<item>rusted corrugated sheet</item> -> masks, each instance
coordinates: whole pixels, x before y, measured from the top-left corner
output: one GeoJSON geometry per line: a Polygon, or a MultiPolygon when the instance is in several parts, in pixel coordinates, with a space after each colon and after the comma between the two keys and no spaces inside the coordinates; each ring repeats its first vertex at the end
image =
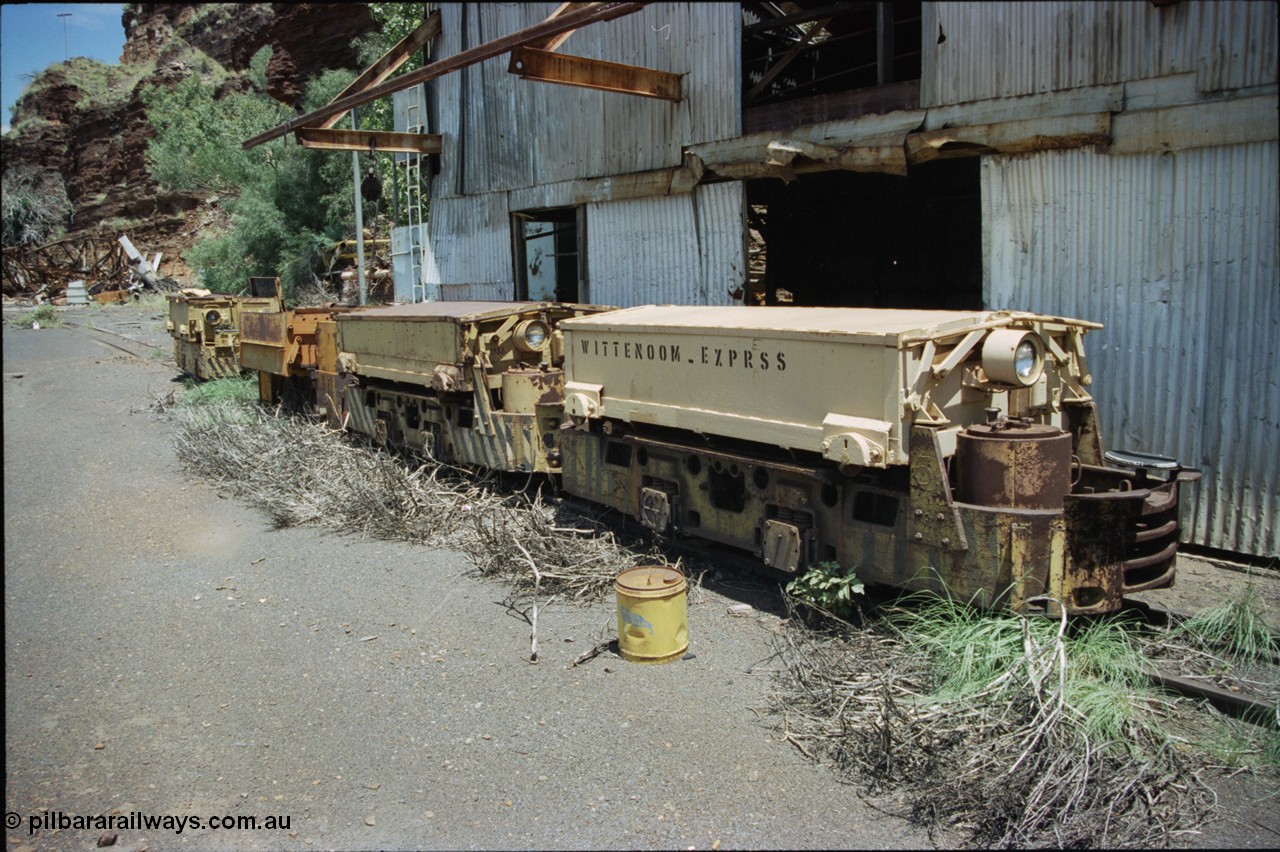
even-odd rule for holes
{"type": "MultiPolygon", "coordinates": [[[[513,273],[509,217],[505,192],[470,197],[437,199],[432,202],[425,256],[424,280],[429,285],[497,286],[508,294],[498,298],[514,298],[513,273]]],[[[468,296],[449,296],[448,298],[472,298],[468,296]]]]}
{"type": "Polygon", "coordinates": [[[514,286],[509,283],[490,283],[488,284],[452,284],[440,285],[441,301],[511,301],[514,297],[514,286]]]}
{"type": "MultiPolygon", "coordinates": [[[[679,166],[682,145],[736,135],[740,124],[738,65],[739,8],[734,4],[655,3],[627,17],[588,26],[574,33],[558,52],[681,73],[684,97],[680,103],[523,80],[507,72],[506,56],[444,76],[431,84],[443,140],[442,172],[434,192],[437,196],[475,194],[612,174],[679,166]]],[[[446,4],[442,6],[443,28],[432,55],[445,57],[544,20],[559,4],[551,3],[513,4],[446,4]]]]}
{"type": "Polygon", "coordinates": [[[983,220],[988,251],[985,287],[987,306],[1059,313],[1102,322],[1107,328],[1089,335],[1087,348],[1108,446],[1169,454],[1205,472],[1186,521],[1191,541],[1257,556],[1280,556],[1280,383],[1275,378],[1280,356],[1280,251],[1277,238],[1279,145],[1275,141],[1188,150],[1166,155],[1109,156],[1084,150],[982,160],[983,220]]]}
{"type": "Polygon", "coordinates": [[[587,204],[588,298],[594,303],[627,307],[644,304],[731,304],[731,293],[746,281],[745,222],[745,191],[740,181],[698,187],[694,192],[671,196],[587,204]]]}
{"type": "Polygon", "coordinates": [[[1207,92],[1275,83],[1277,72],[1277,4],[1252,0],[1187,0],[1160,8],[1148,2],[1065,2],[924,3],[923,12],[924,47],[920,105],[926,107],[1053,91],[1191,72],[1197,73],[1197,90],[1207,92]]]}

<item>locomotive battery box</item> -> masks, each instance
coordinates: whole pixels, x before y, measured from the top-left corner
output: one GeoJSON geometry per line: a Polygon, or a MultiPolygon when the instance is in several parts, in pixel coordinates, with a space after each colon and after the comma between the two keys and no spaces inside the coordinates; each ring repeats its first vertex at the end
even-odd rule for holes
{"type": "Polygon", "coordinates": [[[989,419],[985,409],[995,405],[1003,415],[1033,417],[1038,422],[1062,426],[1061,402],[1089,399],[1081,336],[1098,324],[1010,311],[978,312],[778,307],[645,306],[566,321],[562,326],[566,350],[566,413],[577,418],[603,418],[756,442],[786,449],[818,453],[837,464],[877,469],[908,463],[912,425],[937,425],[945,456],[953,454],[960,429],[989,419]]]}

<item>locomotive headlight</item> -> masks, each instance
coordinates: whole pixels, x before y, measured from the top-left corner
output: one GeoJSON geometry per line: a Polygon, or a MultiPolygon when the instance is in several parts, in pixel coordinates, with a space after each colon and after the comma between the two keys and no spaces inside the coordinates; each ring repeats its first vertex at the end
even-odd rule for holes
{"type": "Polygon", "coordinates": [[[1040,366],[1040,354],[1035,344],[1029,340],[1022,340],[1014,351],[1014,371],[1023,382],[1034,376],[1040,366]]]}
{"type": "Polygon", "coordinates": [[[212,326],[217,326],[221,320],[222,317],[220,311],[211,309],[212,310],[207,311],[204,318],[207,323],[212,326]]]}
{"type": "Polygon", "coordinates": [[[527,352],[539,352],[546,348],[550,336],[548,326],[540,320],[526,320],[518,325],[515,331],[515,343],[518,348],[527,352]]]}
{"type": "Polygon", "coordinates": [[[983,345],[982,354],[982,366],[990,380],[1004,384],[1027,387],[1035,383],[1043,372],[1044,364],[1044,343],[1035,332],[1013,329],[998,329],[989,334],[983,345]]]}

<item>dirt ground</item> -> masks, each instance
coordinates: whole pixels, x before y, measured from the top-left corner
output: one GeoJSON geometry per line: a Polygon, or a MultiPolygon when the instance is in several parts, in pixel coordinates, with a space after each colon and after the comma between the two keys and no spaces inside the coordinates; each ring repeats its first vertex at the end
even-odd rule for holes
{"type": "MultiPolygon", "coordinates": [[[[540,663],[528,663],[529,625],[503,605],[506,588],[471,576],[459,553],[294,529],[273,530],[264,517],[181,472],[170,445],[170,426],[142,409],[175,384],[161,315],[124,307],[67,314],[79,326],[41,331],[4,327],[6,835],[9,849],[91,849],[103,831],[61,822],[88,815],[288,818],[288,828],[124,828],[116,848],[278,849],[283,848],[932,848],[927,834],[863,801],[826,768],[809,764],[774,732],[765,711],[777,667],[771,638],[780,627],[780,602],[770,586],[731,574],[690,595],[690,659],[659,666],[631,665],[608,652],[574,669],[571,661],[615,632],[613,600],[582,607],[554,604],[539,616],[540,663]],[[162,358],[126,338],[161,346],[162,358]]],[[[1206,833],[1182,838],[1189,846],[1273,848],[1280,839],[1280,811],[1242,783],[1224,788],[1224,817],[1206,833]]],[[[1229,592],[1244,574],[1189,562],[1172,609],[1229,592]]],[[[1264,576],[1265,595],[1280,612],[1280,580],[1264,576]]]]}

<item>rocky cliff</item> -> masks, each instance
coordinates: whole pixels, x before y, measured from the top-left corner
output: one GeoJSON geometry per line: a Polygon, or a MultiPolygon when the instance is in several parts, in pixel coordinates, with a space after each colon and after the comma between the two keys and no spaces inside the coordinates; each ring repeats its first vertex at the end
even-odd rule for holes
{"type": "Polygon", "coordinates": [[[127,40],[118,66],[105,66],[84,58],[54,65],[36,77],[16,104],[12,130],[0,143],[5,170],[26,164],[39,172],[45,183],[63,186],[70,206],[69,237],[128,232],[145,252],[163,251],[174,265],[163,272],[181,276],[179,253],[191,244],[211,213],[202,211],[199,196],[162,194],[145,171],[145,147],[152,134],[140,94],[147,85],[170,85],[197,71],[195,57],[207,57],[228,73],[222,87],[228,91],[243,88],[250,60],[264,45],[273,48],[267,70],[269,94],[296,108],[303,80],[327,68],[359,68],[353,40],[377,28],[366,4],[173,4],[129,4],[121,17],[127,40]]]}

